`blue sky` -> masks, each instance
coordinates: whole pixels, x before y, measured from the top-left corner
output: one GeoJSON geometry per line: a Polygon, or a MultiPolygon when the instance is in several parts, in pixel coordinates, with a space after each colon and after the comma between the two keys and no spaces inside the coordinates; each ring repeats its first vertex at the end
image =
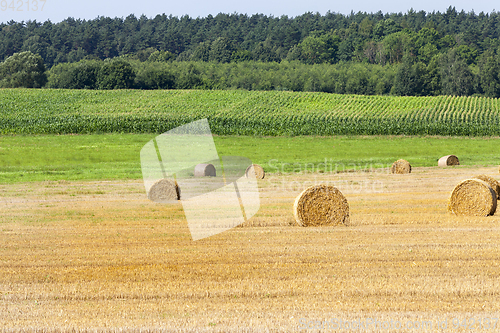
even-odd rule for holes
{"type": "Polygon", "coordinates": [[[125,17],[132,13],[138,16],[144,14],[149,17],[164,13],[168,15],[179,16],[188,15],[192,17],[204,17],[210,14],[215,15],[219,13],[245,13],[249,15],[259,13],[276,16],[286,15],[295,16],[308,12],[317,12],[324,14],[329,11],[348,14],[352,11],[376,12],[380,10],[385,13],[398,12],[406,12],[411,8],[417,11],[422,10],[427,12],[438,11],[444,12],[450,5],[460,10],[489,13],[495,10],[500,10],[499,2],[481,0],[473,1],[456,1],[452,3],[441,0],[427,0],[408,2],[391,0],[373,1],[362,0],[340,1],[312,0],[302,1],[292,0],[288,1],[266,0],[239,1],[235,0],[214,0],[210,1],[202,0],[151,1],[129,0],[116,1],[80,0],[73,1],[51,0],[1,0],[0,22],[31,20],[44,21],[49,19],[53,22],[59,22],[68,17],[84,19],[92,19],[98,16],[125,17]],[[13,3],[15,11],[8,7],[13,3]],[[38,2],[37,11],[35,6],[38,2]]]}

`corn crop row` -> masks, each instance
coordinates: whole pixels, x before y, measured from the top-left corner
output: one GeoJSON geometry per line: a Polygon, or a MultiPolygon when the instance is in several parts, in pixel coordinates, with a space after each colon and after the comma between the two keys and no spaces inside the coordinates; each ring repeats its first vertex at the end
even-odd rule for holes
{"type": "Polygon", "coordinates": [[[366,96],[317,93],[226,91],[128,91],[40,90],[4,89],[0,92],[0,134],[57,134],[80,133],[160,133],[201,118],[208,118],[214,134],[227,135],[424,135],[481,136],[500,135],[500,121],[499,100],[480,97],[454,97],[450,96],[422,97],[366,96]]]}

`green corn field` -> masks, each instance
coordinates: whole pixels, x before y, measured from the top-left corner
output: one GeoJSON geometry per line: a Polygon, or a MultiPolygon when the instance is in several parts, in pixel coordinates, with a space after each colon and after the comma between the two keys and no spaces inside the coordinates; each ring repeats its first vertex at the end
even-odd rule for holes
{"type": "Polygon", "coordinates": [[[214,135],[267,135],[271,136],[318,135],[433,135],[460,136],[495,136],[500,134],[499,100],[485,97],[459,97],[453,96],[413,97],[343,95],[320,93],[276,91],[206,90],[114,90],[110,91],[29,89],[0,89],[0,134],[49,134],[88,133],[160,133],[201,118],[208,118],[214,135]]]}

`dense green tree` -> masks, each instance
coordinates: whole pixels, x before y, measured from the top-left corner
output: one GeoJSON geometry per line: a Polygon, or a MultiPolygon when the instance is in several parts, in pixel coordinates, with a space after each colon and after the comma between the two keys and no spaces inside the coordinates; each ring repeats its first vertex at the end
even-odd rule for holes
{"type": "Polygon", "coordinates": [[[300,44],[302,58],[305,63],[311,64],[328,62],[329,63],[333,63],[337,62],[337,53],[339,48],[340,38],[336,35],[329,33],[318,33],[309,36],[304,39],[300,44]]]}
{"type": "Polygon", "coordinates": [[[142,49],[133,54],[133,58],[135,58],[143,62],[149,60],[152,54],[158,52],[155,48],[151,47],[146,48],[142,49]]]}
{"type": "Polygon", "coordinates": [[[469,65],[476,63],[478,55],[478,50],[474,47],[472,47],[468,45],[464,45],[462,44],[455,48],[457,56],[464,61],[469,65]]]}
{"type": "Polygon", "coordinates": [[[142,65],[144,66],[137,73],[135,80],[137,87],[141,89],[171,89],[175,87],[175,80],[174,76],[170,71],[167,66],[160,62],[152,62],[142,65]]]}
{"type": "Polygon", "coordinates": [[[415,62],[411,57],[407,56],[403,59],[402,65],[400,65],[395,78],[394,86],[392,92],[393,94],[403,96],[418,96],[425,95],[426,84],[425,79],[427,75],[427,69],[425,65],[421,62],[415,62]]]}
{"type": "Polygon", "coordinates": [[[38,35],[34,35],[26,39],[24,42],[21,50],[24,51],[29,51],[42,57],[42,59],[46,59],[47,57],[47,49],[48,49],[50,45],[46,42],[44,38],[43,38],[38,35]]]}
{"type": "Polygon", "coordinates": [[[232,42],[229,38],[225,37],[218,37],[211,45],[209,55],[209,61],[212,61],[222,63],[230,63],[233,54],[236,50],[232,42]]]}
{"type": "Polygon", "coordinates": [[[435,45],[437,47],[438,44],[440,39],[439,34],[434,28],[427,28],[427,27],[422,29],[415,34],[413,43],[414,43],[417,50],[429,44],[435,45]]]}
{"type": "Polygon", "coordinates": [[[42,57],[29,51],[16,53],[5,60],[4,62],[0,63],[0,87],[7,88],[15,88],[19,87],[30,88],[39,88],[44,86],[47,81],[47,77],[45,73],[45,68],[42,57]]]}
{"type": "Polygon", "coordinates": [[[440,56],[437,55],[432,58],[427,66],[426,73],[424,80],[425,84],[424,91],[421,95],[427,95],[431,96],[432,95],[436,96],[441,94],[441,73],[439,63],[440,56]]]}
{"type": "Polygon", "coordinates": [[[269,62],[280,61],[280,59],[278,56],[269,45],[269,42],[259,42],[254,49],[252,53],[253,59],[257,61],[269,62]]]}
{"type": "Polygon", "coordinates": [[[187,89],[200,88],[202,84],[201,71],[192,63],[188,63],[188,67],[181,71],[176,81],[176,88],[181,89],[187,89]]]}
{"type": "Polygon", "coordinates": [[[135,73],[132,67],[128,62],[121,59],[117,59],[119,60],[108,61],[103,64],[98,73],[97,78],[97,88],[107,90],[112,89],[128,89],[133,87],[135,77],[135,73]]]}
{"type": "Polygon", "coordinates": [[[369,38],[371,37],[374,26],[373,21],[371,20],[367,17],[365,17],[361,22],[358,29],[360,34],[365,38],[369,38]]]}
{"type": "Polygon", "coordinates": [[[98,76],[102,66],[101,62],[93,60],[94,61],[83,60],[76,64],[70,71],[70,82],[66,88],[73,89],[97,89],[97,84],[98,76]]]}
{"type": "Polygon", "coordinates": [[[497,56],[492,52],[487,53],[483,55],[483,56],[479,62],[480,76],[480,85],[481,89],[485,96],[499,98],[500,96],[500,62],[497,56]]]}
{"type": "Polygon", "coordinates": [[[457,96],[470,95],[473,93],[473,85],[474,77],[466,62],[462,59],[459,56],[456,49],[452,49],[447,54],[442,57],[441,64],[441,81],[442,93],[448,95],[459,95],[457,96]]]}
{"type": "Polygon", "coordinates": [[[301,60],[302,56],[302,50],[300,46],[298,44],[290,49],[287,55],[286,60],[291,61],[296,61],[301,60]]]}
{"type": "Polygon", "coordinates": [[[418,51],[418,60],[422,62],[428,64],[432,58],[439,54],[438,47],[434,44],[428,43],[421,47],[418,51]]]}
{"type": "Polygon", "coordinates": [[[412,55],[414,54],[412,47],[412,34],[407,31],[401,31],[386,36],[382,41],[385,53],[385,59],[390,63],[397,63],[401,62],[405,54],[412,55]]]}
{"type": "Polygon", "coordinates": [[[87,55],[86,52],[80,47],[75,50],[71,50],[67,55],[67,61],[73,63],[77,62],[86,58],[87,55]]]}
{"type": "Polygon", "coordinates": [[[353,39],[347,39],[340,42],[338,48],[337,57],[339,61],[343,61],[346,62],[351,60],[352,59],[355,48],[354,47],[353,39]]]}
{"type": "Polygon", "coordinates": [[[71,74],[72,70],[77,64],[65,63],[61,63],[52,67],[47,73],[48,82],[46,86],[49,88],[58,88],[65,89],[69,87],[72,83],[72,78],[71,74]]]}
{"type": "Polygon", "coordinates": [[[148,56],[148,61],[151,62],[166,62],[171,61],[175,59],[175,55],[172,53],[168,51],[159,51],[157,50],[150,54],[149,58],[148,56]]]}
{"type": "Polygon", "coordinates": [[[375,26],[373,32],[376,38],[381,39],[385,36],[395,33],[402,30],[400,25],[399,25],[391,18],[387,18],[387,19],[379,21],[375,26]]]}
{"type": "Polygon", "coordinates": [[[232,62],[236,62],[249,61],[253,60],[253,55],[250,51],[246,50],[238,50],[232,54],[232,62]]]}
{"type": "Polygon", "coordinates": [[[212,42],[202,42],[198,44],[198,45],[194,50],[192,54],[191,59],[197,61],[209,61],[210,55],[211,46],[212,42]]]}
{"type": "Polygon", "coordinates": [[[438,41],[439,47],[439,48],[447,51],[448,49],[453,48],[456,44],[456,40],[451,35],[447,35],[443,37],[438,41]]]}

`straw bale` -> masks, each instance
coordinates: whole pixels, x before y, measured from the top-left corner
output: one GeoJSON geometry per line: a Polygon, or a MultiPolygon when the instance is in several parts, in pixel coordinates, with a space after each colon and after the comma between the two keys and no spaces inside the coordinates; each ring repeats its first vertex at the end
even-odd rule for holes
{"type": "Polygon", "coordinates": [[[213,164],[199,164],[195,166],[194,175],[196,177],[215,177],[216,175],[216,170],[213,164]]]}
{"type": "Polygon", "coordinates": [[[472,178],[477,179],[479,179],[489,184],[491,188],[495,191],[497,199],[498,199],[500,191],[500,183],[495,179],[486,175],[478,175],[472,178]]]}
{"type": "Polygon", "coordinates": [[[265,175],[265,171],[264,170],[260,165],[256,164],[252,164],[247,168],[245,172],[246,178],[253,178],[260,179],[264,179],[265,175]]]}
{"type": "Polygon", "coordinates": [[[155,202],[162,203],[166,203],[176,201],[180,199],[180,189],[176,181],[169,179],[161,179],[154,183],[150,189],[148,193],[148,199],[149,199],[155,202]]]}
{"type": "Polygon", "coordinates": [[[393,164],[391,168],[391,173],[396,174],[406,174],[411,173],[411,166],[409,162],[403,159],[400,159],[393,163],[393,164]]]}
{"type": "Polygon", "coordinates": [[[448,155],[440,158],[438,162],[438,166],[444,167],[445,166],[449,166],[460,165],[458,157],[454,155],[448,155]]]}
{"type": "Polygon", "coordinates": [[[347,200],[339,190],[333,186],[323,185],[315,185],[304,190],[296,199],[294,205],[294,213],[297,223],[302,226],[334,226],[343,224],[348,226],[349,222],[349,206],[347,200]]]}
{"type": "Polygon", "coordinates": [[[497,201],[495,192],[488,183],[479,179],[466,179],[455,186],[455,187],[451,193],[448,204],[448,211],[449,211],[457,215],[476,216],[484,216],[493,215],[496,210],[497,201]]]}

